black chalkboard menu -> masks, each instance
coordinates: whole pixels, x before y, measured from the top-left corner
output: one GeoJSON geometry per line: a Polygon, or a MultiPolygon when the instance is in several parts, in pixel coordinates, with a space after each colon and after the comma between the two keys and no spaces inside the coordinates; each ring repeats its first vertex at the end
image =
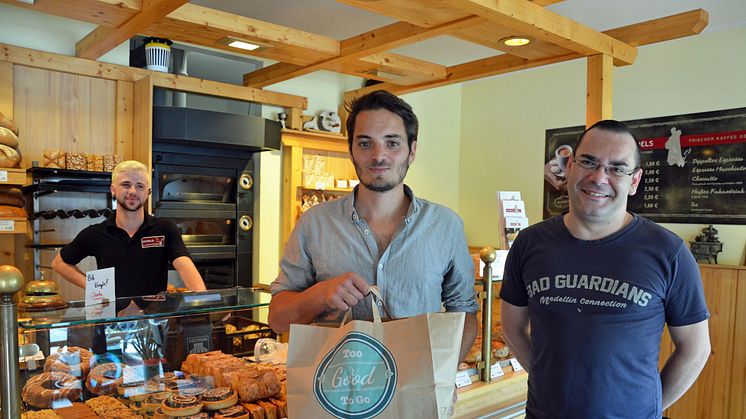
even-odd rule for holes
{"type": "MultiPolygon", "coordinates": [[[[643,175],[636,194],[630,197],[628,205],[629,210],[657,222],[704,224],[746,224],[746,107],[728,110],[655,118],[625,121],[638,140],[641,148],[643,175]]],[[[544,199],[544,219],[568,210],[568,202],[564,169],[569,147],[574,147],[578,137],[584,130],[583,126],[547,130],[546,135],[544,199]]]]}

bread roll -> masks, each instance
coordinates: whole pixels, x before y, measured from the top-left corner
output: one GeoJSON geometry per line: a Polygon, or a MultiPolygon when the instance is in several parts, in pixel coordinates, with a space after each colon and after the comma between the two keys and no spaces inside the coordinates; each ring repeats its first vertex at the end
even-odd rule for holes
{"type": "Polygon", "coordinates": [[[17,135],[13,131],[9,129],[4,127],[0,127],[0,144],[8,146],[12,148],[18,148],[19,143],[17,135]]]}
{"type": "Polygon", "coordinates": [[[122,160],[120,156],[113,154],[103,155],[103,171],[108,172],[112,172],[117,164],[121,162],[122,160]]]}
{"type": "Polygon", "coordinates": [[[43,150],[43,167],[54,168],[66,168],[66,155],[65,151],[55,150],[43,150]]]}
{"type": "Polygon", "coordinates": [[[20,154],[17,149],[12,148],[2,144],[0,144],[0,168],[12,168],[17,166],[21,159],[20,154]]]}
{"type": "Polygon", "coordinates": [[[21,198],[0,193],[0,205],[7,206],[17,207],[22,208],[25,206],[25,200],[22,196],[21,198]]]}
{"type": "Polygon", "coordinates": [[[11,119],[7,117],[1,112],[0,113],[0,127],[6,128],[13,132],[16,136],[20,133],[17,126],[15,122],[11,119]]]}
{"type": "Polygon", "coordinates": [[[27,218],[26,211],[22,208],[14,206],[0,205],[0,218],[27,218]]]}
{"type": "Polygon", "coordinates": [[[18,187],[10,185],[6,185],[0,184],[0,195],[3,195],[18,198],[23,199],[24,197],[22,190],[18,187]]]}

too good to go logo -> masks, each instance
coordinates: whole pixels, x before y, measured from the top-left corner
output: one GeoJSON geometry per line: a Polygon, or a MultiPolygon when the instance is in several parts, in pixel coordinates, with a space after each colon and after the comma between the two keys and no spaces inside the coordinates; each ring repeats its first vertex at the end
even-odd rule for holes
{"type": "Polygon", "coordinates": [[[347,418],[354,419],[371,418],[381,413],[389,404],[393,398],[397,380],[397,368],[394,358],[384,345],[370,336],[357,332],[351,332],[344,336],[338,344],[323,358],[314,375],[314,395],[323,408],[336,418],[347,418]]]}

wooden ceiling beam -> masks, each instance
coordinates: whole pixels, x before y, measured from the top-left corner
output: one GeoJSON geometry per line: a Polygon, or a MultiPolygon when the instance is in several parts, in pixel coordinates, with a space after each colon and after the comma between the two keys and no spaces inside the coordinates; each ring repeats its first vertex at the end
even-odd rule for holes
{"type": "Polygon", "coordinates": [[[99,26],[82,39],[76,43],[76,56],[82,58],[93,59],[95,60],[135,35],[142,32],[154,23],[180,7],[190,0],[147,0],[143,1],[142,8],[138,13],[117,27],[99,26]]]}
{"type": "MultiPolygon", "coordinates": [[[[388,90],[396,94],[403,94],[486,77],[567,61],[584,57],[576,52],[564,55],[534,60],[529,60],[507,54],[497,56],[448,67],[446,79],[407,86],[402,86],[391,83],[385,83],[345,92],[345,100],[378,89],[388,90]]],[[[605,35],[613,35],[623,42],[640,46],[662,41],[680,38],[700,33],[706,26],[708,22],[707,12],[701,9],[696,9],[691,11],[604,31],[605,35]],[[660,27],[661,33],[657,33],[660,27]]]]}
{"type": "Polygon", "coordinates": [[[523,35],[546,41],[586,56],[593,55],[601,53],[612,57],[618,62],[626,64],[633,64],[637,54],[636,48],[538,5],[526,0],[432,0],[452,6],[485,18],[516,31],[515,35],[523,35]]]}
{"type": "Polygon", "coordinates": [[[262,87],[329,68],[343,62],[354,60],[380,53],[405,45],[438,36],[471,25],[480,18],[473,16],[468,17],[430,28],[424,28],[404,22],[399,22],[389,25],[343,40],[340,45],[340,54],[336,57],[307,66],[289,65],[285,63],[278,63],[244,75],[244,86],[262,87]]]}

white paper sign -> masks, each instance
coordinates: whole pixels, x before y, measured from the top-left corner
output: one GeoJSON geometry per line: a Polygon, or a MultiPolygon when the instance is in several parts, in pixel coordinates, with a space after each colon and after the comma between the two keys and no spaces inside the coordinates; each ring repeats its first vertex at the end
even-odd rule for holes
{"type": "Polygon", "coordinates": [[[518,217],[524,217],[526,213],[525,209],[525,205],[524,201],[520,201],[516,200],[516,201],[502,201],[503,214],[501,214],[505,217],[511,217],[509,216],[518,217]]]}
{"type": "Polygon", "coordinates": [[[497,196],[499,201],[512,201],[516,200],[520,201],[521,199],[521,195],[520,191],[498,191],[498,192],[497,196]]]}
{"type": "Polygon", "coordinates": [[[502,368],[499,364],[492,364],[490,370],[490,375],[492,379],[499,377],[504,375],[504,372],[502,368]]]}
{"type": "Polygon", "coordinates": [[[455,383],[457,388],[460,388],[471,385],[472,383],[471,379],[468,373],[468,371],[459,371],[456,375],[456,383],[455,383]]]}
{"type": "Polygon", "coordinates": [[[116,313],[115,309],[116,305],[113,301],[110,303],[105,305],[103,304],[99,304],[91,305],[84,307],[85,315],[86,320],[98,319],[104,319],[111,318],[115,317],[116,313]]]}
{"type": "Polygon", "coordinates": [[[510,363],[514,371],[518,371],[523,370],[523,368],[520,364],[516,358],[511,358],[510,361],[510,363]]]}
{"type": "Polygon", "coordinates": [[[115,267],[86,272],[85,303],[86,306],[101,304],[107,302],[114,306],[116,297],[115,292],[115,267]]]}
{"type": "Polygon", "coordinates": [[[14,220],[0,220],[0,231],[7,232],[11,232],[15,231],[15,227],[14,220]]]}
{"type": "Polygon", "coordinates": [[[8,180],[8,171],[0,171],[0,182],[7,182],[8,180]]]}

